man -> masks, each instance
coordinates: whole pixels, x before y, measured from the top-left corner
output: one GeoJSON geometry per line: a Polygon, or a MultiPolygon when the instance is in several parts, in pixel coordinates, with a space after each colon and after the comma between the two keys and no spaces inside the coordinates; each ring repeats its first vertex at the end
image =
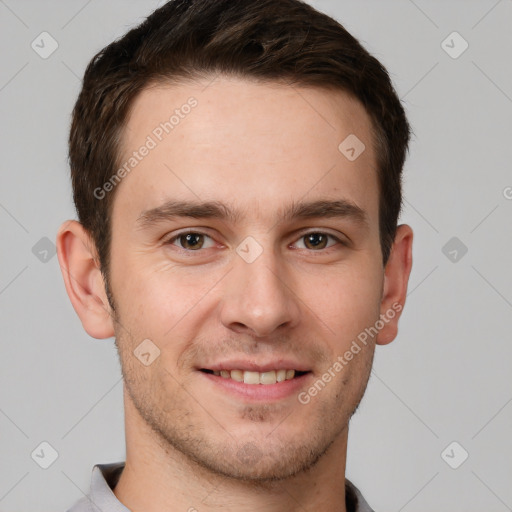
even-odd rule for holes
{"type": "Polygon", "coordinates": [[[409,125],[385,69],[337,22],[298,0],[176,0],[166,3],[139,26],[100,52],[89,64],[74,111],[69,143],[73,190],[79,221],[64,222],[57,235],[58,255],[68,295],[88,334],[99,339],[115,336],[123,374],[127,461],[94,466],[90,493],[69,510],[74,512],[98,510],[167,511],[257,510],[366,511],[372,510],[356,487],[345,477],[348,425],[366,390],[376,344],[384,345],[395,339],[412,263],[412,229],[396,223],[401,209],[401,174],[409,138],[409,125]]]}

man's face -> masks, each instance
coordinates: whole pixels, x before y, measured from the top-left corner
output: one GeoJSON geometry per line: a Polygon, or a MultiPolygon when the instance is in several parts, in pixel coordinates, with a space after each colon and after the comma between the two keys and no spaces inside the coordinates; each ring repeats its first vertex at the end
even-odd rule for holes
{"type": "Polygon", "coordinates": [[[348,421],[365,392],[375,345],[371,339],[348,363],[305,404],[299,400],[351,346],[356,337],[380,317],[384,274],[379,240],[377,171],[369,118],[361,105],[342,93],[222,78],[210,84],[166,85],[145,89],[135,102],[123,136],[122,163],[151,138],[157,143],[117,186],[113,209],[110,283],[117,314],[116,335],[126,387],[135,410],[164,441],[204,467],[221,474],[250,479],[284,478],[312,466],[326,450],[346,433],[348,421]],[[365,144],[365,150],[353,161],[337,148],[352,133],[365,144]],[[193,96],[198,105],[181,110],[180,120],[168,134],[156,129],[193,96]],[[172,208],[173,201],[195,206],[214,202],[216,206],[186,217],[187,205],[172,208]],[[145,340],[143,361],[149,362],[159,350],[160,354],[147,366],[133,352],[145,340]],[[273,383],[287,374],[282,370],[296,370],[295,378],[273,383]],[[322,211],[319,201],[340,203],[322,211]]]}

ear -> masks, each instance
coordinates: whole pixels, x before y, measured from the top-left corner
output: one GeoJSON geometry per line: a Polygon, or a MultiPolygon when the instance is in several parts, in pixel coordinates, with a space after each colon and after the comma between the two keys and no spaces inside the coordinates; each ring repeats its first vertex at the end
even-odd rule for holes
{"type": "Polygon", "coordinates": [[[89,234],[79,222],[71,220],[63,223],[58,231],[56,243],[59,262],[67,293],[75,310],[79,317],[86,332],[94,338],[102,339],[114,336],[114,325],[112,311],[106,295],[104,280],[101,273],[95,245],[89,234]]]}
{"type": "Polygon", "coordinates": [[[395,238],[385,270],[380,312],[380,318],[384,326],[379,331],[377,336],[376,343],[380,345],[384,345],[393,341],[397,335],[398,331],[398,321],[404,306],[406,298],[408,281],[412,265],[412,250],[413,232],[410,226],[404,224],[397,227],[395,238]]]}

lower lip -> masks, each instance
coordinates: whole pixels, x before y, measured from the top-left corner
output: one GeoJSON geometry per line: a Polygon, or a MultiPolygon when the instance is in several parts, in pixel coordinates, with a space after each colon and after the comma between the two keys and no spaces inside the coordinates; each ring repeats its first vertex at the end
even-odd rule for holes
{"type": "Polygon", "coordinates": [[[220,387],[221,389],[239,397],[251,400],[262,401],[270,401],[282,399],[292,396],[297,396],[301,389],[305,387],[307,381],[312,375],[310,372],[294,378],[273,384],[248,384],[231,379],[199,371],[199,373],[215,385],[220,387]]]}

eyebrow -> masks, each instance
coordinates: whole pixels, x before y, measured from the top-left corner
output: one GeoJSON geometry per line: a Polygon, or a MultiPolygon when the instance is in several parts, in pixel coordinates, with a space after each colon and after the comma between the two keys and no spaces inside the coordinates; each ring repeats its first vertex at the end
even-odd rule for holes
{"type": "MultiPolygon", "coordinates": [[[[142,212],[136,220],[137,229],[145,229],[157,224],[179,218],[212,219],[217,219],[235,224],[243,217],[243,212],[232,208],[221,202],[217,201],[197,202],[170,200],[157,207],[142,212]]],[[[329,218],[341,218],[350,220],[366,228],[369,228],[369,220],[366,212],[360,207],[351,201],[344,199],[337,200],[319,200],[307,202],[294,202],[278,211],[277,222],[283,222],[304,219],[329,218]]]]}

